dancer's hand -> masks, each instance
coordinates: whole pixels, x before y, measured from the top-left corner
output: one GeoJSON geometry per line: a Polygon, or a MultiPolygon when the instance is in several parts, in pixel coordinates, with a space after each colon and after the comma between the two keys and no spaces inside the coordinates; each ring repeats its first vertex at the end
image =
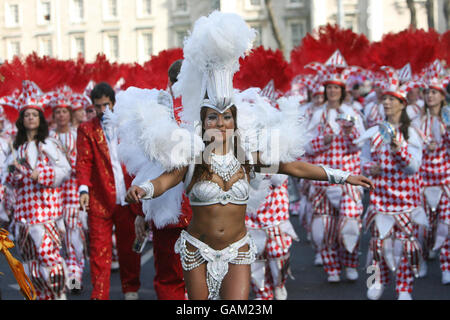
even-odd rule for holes
{"type": "Polygon", "coordinates": [[[427,146],[427,147],[430,152],[434,152],[437,148],[437,142],[435,141],[431,141],[427,146]]]}
{"type": "Polygon", "coordinates": [[[144,217],[137,215],[135,219],[135,230],[136,238],[140,239],[138,240],[142,240],[145,238],[146,234],[146,223],[144,217]]]}
{"type": "Polygon", "coordinates": [[[368,189],[372,190],[374,189],[374,185],[372,181],[368,178],[364,176],[361,175],[357,176],[352,176],[352,175],[347,178],[346,183],[348,183],[355,186],[361,186],[368,189]]]}
{"type": "Polygon", "coordinates": [[[324,144],[327,145],[331,144],[333,140],[333,135],[325,135],[324,138],[324,144]]]}
{"type": "Polygon", "coordinates": [[[392,152],[396,153],[400,151],[401,147],[401,142],[396,139],[392,139],[391,146],[391,148],[392,152]]]}
{"type": "Polygon", "coordinates": [[[143,198],[146,194],[146,192],[141,188],[137,186],[132,185],[127,192],[126,199],[125,197],[126,202],[131,203],[135,203],[139,202],[141,198],[143,198]]]}
{"type": "Polygon", "coordinates": [[[39,171],[36,169],[34,169],[31,174],[30,178],[34,181],[37,181],[39,177],[39,171]]]}
{"type": "Polygon", "coordinates": [[[80,196],[80,207],[84,210],[89,210],[89,194],[87,193],[82,193],[80,196]]]}
{"type": "Polygon", "coordinates": [[[370,169],[370,174],[373,178],[374,177],[378,176],[381,172],[381,166],[377,164],[373,166],[370,169]]]}

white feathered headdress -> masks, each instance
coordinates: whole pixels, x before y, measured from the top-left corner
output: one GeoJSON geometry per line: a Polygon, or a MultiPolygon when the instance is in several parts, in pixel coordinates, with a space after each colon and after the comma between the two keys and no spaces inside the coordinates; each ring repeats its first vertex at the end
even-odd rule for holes
{"type": "Polygon", "coordinates": [[[239,58],[244,56],[247,51],[251,49],[256,32],[247,26],[246,22],[237,14],[214,11],[207,17],[201,17],[195,22],[193,30],[184,43],[184,59],[177,82],[173,88],[176,97],[182,95],[183,110],[181,114],[182,121],[192,125],[200,120],[200,109],[203,105],[223,112],[234,104],[233,92],[233,77],[239,68],[239,58]],[[207,92],[208,99],[204,100],[207,92]]]}

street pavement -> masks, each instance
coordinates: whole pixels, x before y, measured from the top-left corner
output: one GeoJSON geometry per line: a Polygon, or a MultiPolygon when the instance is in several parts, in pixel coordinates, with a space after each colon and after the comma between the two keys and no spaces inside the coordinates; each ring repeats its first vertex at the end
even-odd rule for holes
{"type": "MultiPolygon", "coordinates": [[[[288,293],[288,300],[367,300],[366,295],[367,287],[366,283],[369,276],[366,272],[365,268],[368,245],[368,235],[364,234],[361,241],[360,252],[359,280],[352,282],[348,281],[341,274],[342,282],[334,284],[328,284],[326,275],[322,267],[313,266],[314,250],[306,238],[306,232],[299,224],[297,216],[292,216],[291,221],[300,239],[299,243],[294,241],[291,252],[291,268],[293,279],[288,279],[286,286],[288,293]]],[[[445,286],[441,284],[441,272],[439,268],[439,262],[437,258],[428,262],[428,273],[426,277],[415,280],[412,296],[416,300],[450,300],[450,285],[445,286]]],[[[140,300],[156,300],[156,295],[153,288],[154,266],[152,243],[148,242],[141,259],[141,288],[139,292],[140,300]]],[[[0,287],[3,300],[23,300],[16,283],[4,257],[0,255],[0,271],[5,275],[0,275],[0,287]]],[[[78,295],[67,294],[68,300],[89,300],[92,287],[90,282],[89,263],[87,263],[84,275],[83,291],[78,295]]],[[[112,300],[123,300],[123,295],[121,291],[119,272],[114,270],[111,275],[111,289],[110,296],[112,300]]],[[[381,300],[395,300],[394,278],[391,277],[392,281],[386,288],[381,300]]],[[[14,248],[11,253],[16,257],[20,258],[14,248]]]]}

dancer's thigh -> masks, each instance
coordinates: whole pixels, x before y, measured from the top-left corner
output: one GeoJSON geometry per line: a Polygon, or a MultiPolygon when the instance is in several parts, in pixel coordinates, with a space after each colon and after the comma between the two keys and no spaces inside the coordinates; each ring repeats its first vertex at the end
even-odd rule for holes
{"type": "Polygon", "coordinates": [[[221,298],[224,300],[248,300],[249,293],[250,289],[250,278],[251,276],[250,265],[241,265],[229,264],[229,270],[223,281],[221,289],[221,298]]]}
{"type": "Polygon", "coordinates": [[[209,294],[207,286],[206,277],[206,264],[204,263],[196,268],[190,271],[183,271],[186,289],[188,294],[188,300],[207,300],[209,294]]]}

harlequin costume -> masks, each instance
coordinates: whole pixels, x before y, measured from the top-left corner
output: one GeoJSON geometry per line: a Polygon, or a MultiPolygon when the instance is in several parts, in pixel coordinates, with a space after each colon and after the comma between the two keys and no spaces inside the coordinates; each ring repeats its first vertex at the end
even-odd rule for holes
{"type": "MultiPolygon", "coordinates": [[[[423,197],[423,203],[427,216],[429,224],[429,228],[422,230],[425,232],[423,244],[423,255],[426,260],[431,252],[435,250],[440,250],[440,263],[442,274],[443,284],[448,283],[450,278],[449,228],[450,222],[450,169],[449,164],[450,162],[448,149],[450,141],[448,129],[442,117],[438,117],[431,115],[429,109],[424,109],[424,115],[416,119],[413,124],[420,135],[424,144],[422,162],[420,169],[423,197]],[[433,142],[437,144],[437,148],[433,151],[428,148],[429,142],[433,142]]],[[[423,79],[425,88],[428,90],[433,89],[439,91],[445,96],[446,87],[450,81],[450,76],[444,77],[442,65],[437,60],[427,68],[425,75],[423,79]]]]}
{"type": "MultiPolygon", "coordinates": [[[[428,225],[421,203],[419,168],[421,164],[422,154],[422,145],[417,131],[410,126],[408,131],[409,139],[405,138],[398,128],[393,128],[392,133],[401,144],[401,148],[394,153],[387,142],[383,141],[382,126],[378,125],[370,129],[358,142],[364,143],[362,158],[362,165],[364,172],[370,175],[370,168],[375,165],[379,165],[382,173],[372,178],[376,188],[371,191],[369,208],[364,223],[366,229],[371,231],[372,236],[370,243],[367,263],[376,270],[377,281],[371,283],[367,294],[369,298],[375,300],[380,298],[385,286],[389,281],[389,271],[396,272],[396,291],[401,299],[410,299],[414,277],[418,277],[421,254],[421,247],[417,238],[419,225],[428,225]]],[[[406,103],[407,83],[400,88],[397,72],[389,67],[384,67],[388,81],[383,95],[391,95],[406,103]]]]}
{"type": "MultiPolygon", "coordinates": [[[[82,281],[85,264],[86,255],[87,217],[85,211],[80,211],[78,188],[76,177],[76,163],[77,151],[76,147],[77,141],[77,132],[75,128],[70,128],[68,132],[62,133],[52,129],[50,136],[59,141],[70,164],[72,169],[70,178],[63,183],[61,187],[63,206],[63,214],[66,231],[66,236],[64,241],[66,256],[65,258],[67,267],[68,288],[74,291],[82,289],[82,281]]],[[[66,108],[72,111],[82,109],[91,104],[90,100],[83,95],[74,93],[67,86],[56,91],[45,94],[42,100],[44,104],[49,106],[53,111],[59,108],[66,108]]]]}
{"type": "MultiPolygon", "coordinates": [[[[6,183],[15,189],[16,201],[14,208],[15,237],[17,245],[24,262],[24,268],[36,289],[37,299],[43,300],[54,299],[65,299],[65,287],[66,273],[64,260],[60,253],[65,231],[62,213],[61,184],[69,177],[71,169],[58,141],[48,136],[44,143],[27,142],[20,146],[10,157],[8,163],[12,164],[15,159],[21,162],[20,168],[8,173],[6,183]],[[30,178],[33,170],[38,170],[39,174],[37,182],[30,178]]],[[[29,81],[25,81],[20,104],[22,111],[28,108],[33,108],[43,111],[38,101],[39,97],[42,93],[36,85],[29,81]]]]}
{"type": "Polygon", "coordinates": [[[255,241],[258,250],[257,255],[257,259],[252,265],[252,288],[255,295],[258,300],[283,300],[287,299],[287,292],[285,285],[290,269],[290,248],[294,240],[298,241],[298,237],[289,219],[289,201],[287,181],[287,176],[282,175],[264,176],[259,178],[264,180],[256,191],[267,195],[262,203],[256,210],[252,210],[252,206],[247,207],[246,225],[255,241]]]}
{"type": "MultiPolygon", "coordinates": [[[[341,266],[346,267],[347,278],[354,281],[358,276],[356,270],[359,264],[358,256],[361,221],[363,210],[361,189],[350,185],[340,186],[331,186],[326,182],[313,181],[314,188],[313,205],[314,216],[312,222],[312,237],[316,247],[320,248],[324,269],[328,276],[328,281],[335,282],[340,281],[341,266]]],[[[355,142],[365,130],[361,116],[354,111],[353,107],[343,104],[336,110],[327,108],[327,103],[313,114],[307,130],[313,136],[306,152],[314,158],[314,164],[322,164],[335,168],[342,168],[356,175],[360,174],[360,150],[355,142]],[[340,120],[341,116],[350,117],[352,124],[351,133],[347,135],[343,133],[340,120]],[[324,144],[324,135],[333,135],[333,140],[328,146],[324,144]]],[[[357,72],[361,68],[348,67],[342,55],[338,49],[325,65],[318,63],[313,63],[309,66],[322,75],[324,85],[331,84],[336,84],[345,89],[345,82],[353,72],[357,72]]]]}

